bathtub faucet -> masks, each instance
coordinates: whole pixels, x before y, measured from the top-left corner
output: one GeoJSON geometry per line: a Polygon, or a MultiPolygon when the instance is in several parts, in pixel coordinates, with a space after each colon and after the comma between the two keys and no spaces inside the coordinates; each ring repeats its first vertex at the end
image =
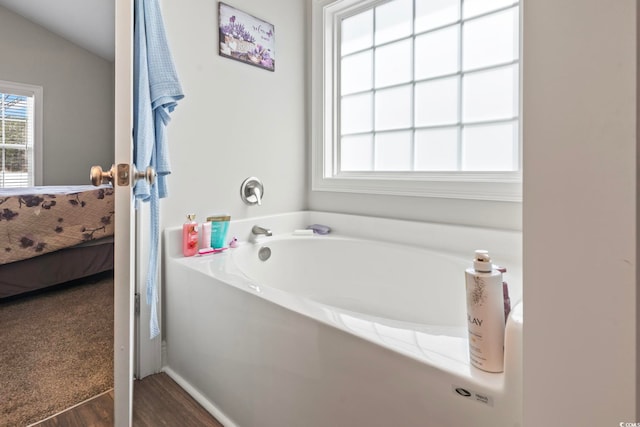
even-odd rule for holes
{"type": "Polygon", "coordinates": [[[251,231],[254,236],[260,235],[271,236],[272,236],[272,231],[269,229],[264,228],[257,225],[254,225],[251,231]]]}

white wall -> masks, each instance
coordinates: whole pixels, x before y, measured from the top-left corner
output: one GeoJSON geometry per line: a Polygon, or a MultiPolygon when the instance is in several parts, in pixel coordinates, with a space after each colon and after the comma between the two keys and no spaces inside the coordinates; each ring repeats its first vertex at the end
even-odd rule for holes
{"type": "Polygon", "coordinates": [[[314,210],[366,215],[419,221],[476,226],[512,230],[522,230],[522,204],[511,202],[498,202],[454,199],[395,196],[310,191],[309,198],[309,209],[314,210]]]}
{"type": "Polygon", "coordinates": [[[306,174],[305,161],[305,123],[306,117],[305,86],[305,2],[298,0],[235,0],[232,5],[275,26],[275,73],[219,56],[218,51],[218,2],[207,0],[186,0],[180,2],[164,1],[162,7],[169,42],[185,95],[174,112],[168,128],[168,135],[173,173],[169,179],[170,197],[162,200],[162,227],[183,224],[187,213],[195,213],[199,221],[216,212],[228,212],[236,219],[304,209],[305,205],[306,174]],[[250,176],[257,176],[265,185],[263,205],[250,207],[240,200],[241,181],[250,176]]]}
{"type": "Polygon", "coordinates": [[[636,205],[637,183],[637,5],[635,0],[598,1],[594,0],[537,0],[524,2],[524,221],[524,284],[525,318],[524,341],[524,404],[525,426],[618,426],[622,422],[639,422],[637,378],[637,218],[636,205]]]}
{"type": "Polygon", "coordinates": [[[92,165],[110,166],[113,162],[114,92],[113,64],[75,45],[43,28],[0,6],[0,79],[42,86],[44,99],[43,110],[43,185],[89,184],[89,170],[92,165]]]}

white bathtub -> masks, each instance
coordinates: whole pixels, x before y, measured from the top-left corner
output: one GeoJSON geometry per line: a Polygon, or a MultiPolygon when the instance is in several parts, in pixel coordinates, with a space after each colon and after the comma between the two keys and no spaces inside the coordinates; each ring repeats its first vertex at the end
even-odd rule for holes
{"type": "Polygon", "coordinates": [[[184,259],[180,253],[180,228],[165,231],[164,311],[165,371],[228,427],[398,426],[403,427],[520,426],[522,417],[522,304],[514,308],[507,325],[504,374],[489,374],[469,365],[465,319],[464,269],[468,267],[475,249],[489,249],[495,262],[507,267],[512,301],[521,300],[521,241],[519,233],[314,212],[300,212],[231,222],[230,235],[239,237],[240,247],[218,254],[184,259]],[[334,229],[329,236],[295,236],[292,231],[313,223],[325,223],[334,229]],[[272,229],[275,235],[252,241],[249,230],[255,224],[272,229]],[[257,255],[262,247],[270,248],[271,257],[263,262],[257,255]]]}

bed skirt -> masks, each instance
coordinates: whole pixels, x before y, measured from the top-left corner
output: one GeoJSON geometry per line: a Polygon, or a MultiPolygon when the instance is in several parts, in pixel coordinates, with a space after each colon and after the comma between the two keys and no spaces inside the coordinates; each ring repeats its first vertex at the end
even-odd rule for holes
{"type": "Polygon", "coordinates": [[[113,237],[110,237],[94,241],[89,244],[76,246],[44,254],[40,256],[2,265],[0,265],[0,298],[3,298],[47,287],[77,279],[113,269],[114,264],[113,237]]]}

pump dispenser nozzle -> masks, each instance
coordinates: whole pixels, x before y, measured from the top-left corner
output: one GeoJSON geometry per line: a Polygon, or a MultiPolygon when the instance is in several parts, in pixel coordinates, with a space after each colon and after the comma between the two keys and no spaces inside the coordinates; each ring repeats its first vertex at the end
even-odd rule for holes
{"type": "Polygon", "coordinates": [[[492,268],[491,258],[487,250],[476,250],[474,260],[474,270],[481,272],[491,272],[492,268]]]}

